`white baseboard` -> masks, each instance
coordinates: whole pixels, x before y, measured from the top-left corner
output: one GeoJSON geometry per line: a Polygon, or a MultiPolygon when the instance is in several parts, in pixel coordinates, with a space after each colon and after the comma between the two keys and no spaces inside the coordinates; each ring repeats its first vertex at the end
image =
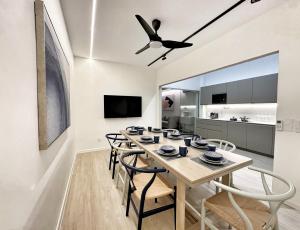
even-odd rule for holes
{"type": "Polygon", "coordinates": [[[86,153],[98,152],[99,151],[108,150],[108,148],[104,147],[100,147],[102,148],[98,148],[86,149],[78,151],[77,154],[86,153]]]}
{"type": "Polygon", "coordinates": [[[67,199],[69,192],[71,181],[74,169],[74,167],[77,155],[75,154],[73,159],[71,168],[68,179],[67,184],[64,195],[60,211],[59,216],[55,230],[59,230],[61,226],[64,213],[67,200],[67,199]]]}

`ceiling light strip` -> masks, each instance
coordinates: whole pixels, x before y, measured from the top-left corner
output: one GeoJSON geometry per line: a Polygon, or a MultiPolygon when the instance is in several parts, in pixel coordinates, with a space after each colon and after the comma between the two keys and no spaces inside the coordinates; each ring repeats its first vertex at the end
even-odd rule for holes
{"type": "MultiPolygon", "coordinates": [[[[184,42],[195,36],[197,34],[212,24],[221,18],[234,9],[246,1],[248,0],[241,0],[239,1],[223,12],[207,23],[199,29],[193,33],[183,40],[181,41],[184,42]]],[[[153,61],[149,64],[147,65],[150,66],[160,59],[164,57],[172,51],[175,49],[173,48],[172,48],[153,61]]]]}
{"type": "Polygon", "coordinates": [[[90,49],[89,56],[91,59],[93,54],[94,38],[95,22],[96,14],[97,0],[93,0],[92,5],[92,12],[91,23],[91,27],[90,32],[91,30],[90,39],[90,49]]]}

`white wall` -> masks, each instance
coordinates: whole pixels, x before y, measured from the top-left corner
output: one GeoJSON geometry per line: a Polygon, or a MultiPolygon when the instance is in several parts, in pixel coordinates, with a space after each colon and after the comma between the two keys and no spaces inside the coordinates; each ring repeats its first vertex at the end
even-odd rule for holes
{"type": "MultiPolygon", "coordinates": [[[[300,35],[299,31],[300,25],[300,0],[289,0],[278,7],[273,9],[251,21],[239,27],[185,56],[158,70],[158,85],[162,85],[171,82],[204,73],[247,60],[273,52],[279,51],[279,69],[278,102],[277,119],[284,119],[295,118],[300,120],[300,108],[299,103],[300,93],[299,89],[300,81],[300,35]]],[[[300,133],[276,132],[274,171],[284,177],[288,178],[300,189],[300,179],[296,171],[299,167],[300,155],[295,143],[300,139],[300,133]]],[[[291,202],[294,205],[300,206],[300,193],[298,192],[291,202]]],[[[279,185],[275,184],[275,189],[280,189],[279,185]]]]}
{"type": "MultiPolygon", "coordinates": [[[[1,125],[0,134],[1,141],[0,146],[0,229],[41,229],[45,230],[55,229],[72,161],[74,156],[72,127],[66,132],[46,151],[39,151],[38,140],[37,82],[34,4],[34,0],[0,0],[0,13],[1,17],[0,26],[1,33],[0,38],[0,102],[1,106],[0,121],[1,125]]],[[[68,38],[60,5],[59,0],[47,0],[46,5],[72,69],[73,63],[73,57],[68,38]]]]}
{"type": "Polygon", "coordinates": [[[75,115],[76,137],[76,150],[81,151],[92,149],[104,148],[108,146],[104,135],[109,132],[117,132],[121,129],[131,125],[155,126],[156,122],[155,116],[157,107],[156,90],[156,73],[152,70],[146,68],[129,66],[129,65],[79,58],[75,58],[74,75],[74,102],[76,105],[74,111],[75,115]],[[104,109],[103,94],[114,95],[123,95],[142,96],[142,118],[122,118],[104,119],[104,109]]]}

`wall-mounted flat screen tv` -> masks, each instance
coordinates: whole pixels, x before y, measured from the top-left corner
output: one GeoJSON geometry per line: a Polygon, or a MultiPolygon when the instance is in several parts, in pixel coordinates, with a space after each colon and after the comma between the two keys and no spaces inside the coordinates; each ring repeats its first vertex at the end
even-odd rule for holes
{"type": "Polygon", "coordinates": [[[136,96],[126,96],[108,95],[104,95],[104,118],[114,118],[135,117],[141,117],[142,115],[142,97],[136,96]]]}

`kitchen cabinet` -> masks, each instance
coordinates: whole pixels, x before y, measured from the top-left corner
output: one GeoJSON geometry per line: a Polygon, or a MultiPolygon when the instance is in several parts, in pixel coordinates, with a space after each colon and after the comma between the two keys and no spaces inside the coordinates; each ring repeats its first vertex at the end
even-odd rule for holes
{"type": "Polygon", "coordinates": [[[227,92],[227,85],[225,82],[224,84],[220,84],[211,86],[212,88],[212,94],[222,94],[227,92]]]}
{"type": "Polygon", "coordinates": [[[204,119],[196,119],[196,133],[204,138],[215,139],[226,139],[227,133],[227,122],[225,121],[214,120],[204,119]]]}
{"type": "Polygon", "coordinates": [[[247,134],[247,149],[273,156],[274,146],[275,126],[268,125],[252,124],[247,124],[246,128],[247,134]]]}
{"type": "Polygon", "coordinates": [[[200,104],[203,105],[207,105],[212,104],[212,87],[210,86],[206,86],[208,87],[201,87],[200,96],[200,104]]]}
{"type": "Polygon", "coordinates": [[[252,93],[252,79],[245,79],[247,80],[243,80],[227,83],[227,104],[236,104],[251,103],[252,93]]]}
{"type": "Polygon", "coordinates": [[[228,122],[227,127],[227,140],[233,143],[238,147],[242,148],[246,148],[247,147],[246,142],[246,124],[241,122],[228,122]]]}
{"type": "Polygon", "coordinates": [[[207,129],[203,127],[199,127],[195,129],[195,134],[196,134],[202,137],[203,138],[207,138],[207,129]]]}
{"type": "Polygon", "coordinates": [[[253,78],[252,81],[253,81],[252,98],[251,102],[254,103],[276,103],[277,101],[277,90],[278,74],[271,74],[273,75],[269,75],[261,77],[253,78]]]}
{"type": "Polygon", "coordinates": [[[210,139],[221,139],[229,141],[236,145],[237,147],[251,151],[261,153],[266,155],[273,156],[274,148],[275,125],[270,125],[251,123],[238,122],[207,119],[196,118],[195,133],[205,138],[210,139]]]}
{"type": "Polygon", "coordinates": [[[278,74],[272,74],[264,76],[248,79],[221,84],[205,87],[201,87],[201,96],[200,105],[208,105],[212,104],[212,94],[220,94],[227,93],[227,104],[234,104],[257,103],[277,103],[277,88],[278,74]]]}

